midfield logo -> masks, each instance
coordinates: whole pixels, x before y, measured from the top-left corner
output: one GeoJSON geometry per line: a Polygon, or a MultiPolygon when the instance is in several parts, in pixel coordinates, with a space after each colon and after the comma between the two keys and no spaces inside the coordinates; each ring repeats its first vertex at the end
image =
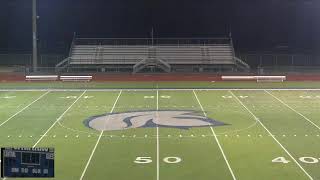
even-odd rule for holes
{"type": "Polygon", "coordinates": [[[199,127],[220,126],[227,125],[227,124],[202,116],[200,112],[195,111],[181,110],[164,110],[160,111],[141,111],[129,112],[106,114],[92,117],[84,121],[85,125],[91,128],[101,131],[105,131],[122,130],[136,128],[148,128],[161,127],[172,128],[185,129],[187,130],[193,127],[199,127]]]}

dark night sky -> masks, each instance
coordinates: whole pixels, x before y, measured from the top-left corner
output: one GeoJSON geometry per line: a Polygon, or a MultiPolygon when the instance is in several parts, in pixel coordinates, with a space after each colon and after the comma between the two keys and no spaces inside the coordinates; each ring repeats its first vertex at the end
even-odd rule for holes
{"type": "MultiPolygon", "coordinates": [[[[155,36],[160,37],[213,37],[225,35],[231,30],[237,48],[257,50],[268,49],[280,44],[288,44],[291,49],[311,49],[318,52],[320,45],[320,0],[200,0],[39,0],[38,10],[40,18],[39,23],[39,35],[41,46],[50,49],[55,49],[71,42],[73,31],[85,37],[148,37],[153,26],[155,30],[155,36]]],[[[0,49],[31,49],[31,0],[1,0],[0,13],[0,49]]]]}

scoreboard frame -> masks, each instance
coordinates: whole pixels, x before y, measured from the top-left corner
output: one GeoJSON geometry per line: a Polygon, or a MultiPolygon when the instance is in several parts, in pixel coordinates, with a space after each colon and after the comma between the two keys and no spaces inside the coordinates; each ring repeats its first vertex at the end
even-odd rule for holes
{"type": "Polygon", "coordinates": [[[54,152],[54,148],[38,148],[16,147],[8,147],[4,148],[1,148],[1,178],[21,178],[25,177],[28,178],[32,177],[33,178],[37,177],[42,178],[54,178],[54,159],[55,155],[54,152]]]}

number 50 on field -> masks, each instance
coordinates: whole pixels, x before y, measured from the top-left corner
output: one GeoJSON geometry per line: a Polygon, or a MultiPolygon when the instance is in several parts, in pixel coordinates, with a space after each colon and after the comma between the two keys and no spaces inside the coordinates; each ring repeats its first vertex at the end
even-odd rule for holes
{"type": "MultiPolygon", "coordinates": [[[[150,157],[136,157],[136,160],[135,158],[134,163],[139,164],[148,164],[153,162],[152,158],[150,157]]],[[[180,163],[183,160],[179,157],[167,157],[163,158],[163,160],[165,163],[172,164],[180,163]]]]}

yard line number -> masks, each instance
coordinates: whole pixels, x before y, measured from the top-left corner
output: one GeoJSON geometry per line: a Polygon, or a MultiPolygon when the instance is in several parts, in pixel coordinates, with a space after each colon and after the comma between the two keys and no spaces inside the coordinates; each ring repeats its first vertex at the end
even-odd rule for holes
{"type": "MultiPolygon", "coordinates": [[[[318,159],[314,157],[300,157],[299,160],[300,161],[303,163],[310,164],[314,164],[319,163],[319,160],[320,158],[318,159]]],[[[285,157],[278,157],[274,159],[273,158],[272,162],[277,163],[282,163],[286,164],[291,162],[290,161],[285,159],[285,157]]]]}
{"type": "MultiPolygon", "coordinates": [[[[169,99],[172,97],[167,95],[163,95],[159,97],[165,99],[169,99]]],[[[144,96],[144,99],[153,99],[156,97],[154,96],[144,96]]]]}
{"type": "Polygon", "coordinates": [[[299,96],[300,98],[305,99],[316,99],[316,98],[320,99],[320,95],[314,96],[306,95],[303,95],[299,96]]]}
{"type": "MultiPolygon", "coordinates": [[[[153,162],[153,161],[151,157],[147,157],[139,156],[140,157],[136,157],[136,160],[135,158],[134,163],[139,164],[148,164],[153,162]]],[[[163,158],[163,161],[168,164],[174,164],[179,163],[183,160],[179,157],[167,157],[163,158]]]]}
{"type": "MultiPolygon", "coordinates": [[[[222,97],[222,98],[227,99],[231,99],[234,97],[230,95],[225,95],[223,96],[222,97]]],[[[241,99],[245,99],[249,97],[250,96],[244,96],[240,95],[242,96],[237,96],[241,99]]]]}
{"type": "MultiPolygon", "coordinates": [[[[64,96],[66,97],[61,97],[59,98],[66,99],[76,99],[79,97],[77,96],[64,96]]],[[[93,96],[84,96],[81,98],[86,99],[90,99],[95,97],[93,96]]]]}

